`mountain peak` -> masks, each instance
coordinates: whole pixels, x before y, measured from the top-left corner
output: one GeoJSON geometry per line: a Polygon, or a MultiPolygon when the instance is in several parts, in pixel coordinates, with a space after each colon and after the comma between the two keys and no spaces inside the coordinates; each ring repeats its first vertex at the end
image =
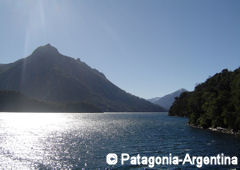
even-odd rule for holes
{"type": "Polygon", "coordinates": [[[64,108],[68,108],[71,110],[77,110],[83,112],[85,108],[90,108],[95,111],[127,111],[131,112],[138,111],[164,111],[164,109],[140,98],[130,94],[121,89],[108,80],[104,75],[97,70],[92,68],[85,63],[70,57],[60,54],[54,46],[48,44],[39,47],[28,57],[13,64],[9,64],[4,67],[0,67],[0,90],[12,90],[19,91],[29,97],[43,101],[58,103],[64,108]],[[8,66],[8,70],[4,68],[8,66]]]}
{"type": "Polygon", "coordinates": [[[45,53],[52,54],[59,54],[58,50],[56,49],[58,48],[56,48],[50,44],[49,43],[47,44],[39,47],[35,50],[34,50],[33,54],[47,54],[45,53]]]}
{"type": "Polygon", "coordinates": [[[54,47],[49,43],[44,46],[52,47],[54,47]]]}
{"type": "Polygon", "coordinates": [[[179,97],[181,94],[182,93],[188,90],[185,89],[183,88],[180,89],[175,91],[162,97],[158,97],[151,99],[149,99],[149,101],[155,104],[159,105],[163,107],[167,110],[169,110],[169,109],[174,101],[175,99],[175,97],[179,97]]]}
{"type": "Polygon", "coordinates": [[[182,88],[176,91],[183,92],[188,91],[186,89],[182,88]]]}

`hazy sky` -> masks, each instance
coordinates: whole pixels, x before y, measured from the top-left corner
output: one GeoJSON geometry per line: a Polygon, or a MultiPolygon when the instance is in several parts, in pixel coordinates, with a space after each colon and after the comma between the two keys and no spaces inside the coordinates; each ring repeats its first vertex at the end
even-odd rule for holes
{"type": "Polygon", "coordinates": [[[233,70],[240,66],[240,0],[84,0],[0,0],[0,63],[8,63],[27,56],[38,46],[49,43],[56,47],[62,53],[71,57],[78,58],[105,74],[107,78],[124,90],[141,97],[148,98],[160,96],[181,88],[193,90],[195,84],[203,81],[210,76],[226,68],[233,70]]]}

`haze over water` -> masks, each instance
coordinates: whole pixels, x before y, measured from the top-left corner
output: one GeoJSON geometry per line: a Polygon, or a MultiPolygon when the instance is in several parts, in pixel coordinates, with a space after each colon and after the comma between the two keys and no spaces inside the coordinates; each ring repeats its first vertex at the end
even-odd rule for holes
{"type": "MultiPolygon", "coordinates": [[[[111,167],[106,164],[106,155],[109,153],[117,153],[115,154],[127,153],[134,155],[138,154],[149,156],[168,156],[169,153],[182,157],[187,153],[198,156],[215,155],[221,153],[227,155],[240,157],[240,138],[234,136],[212,132],[204,130],[192,128],[186,125],[188,119],[175,117],[168,117],[166,113],[65,113],[0,113],[0,168],[10,169],[11,168],[25,169],[42,168],[57,168],[55,169],[65,168],[69,169],[80,168],[92,169],[99,168],[115,168],[120,166],[118,165],[111,167]]],[[[142,169],[144,167],[133,167],[126,165],[125,168],[142,169]]],[[[219,169],[219,167],[207,167],[213,169],[219,169]]],[[[190,168],[194,168],[187,165],[190,168]]]]}

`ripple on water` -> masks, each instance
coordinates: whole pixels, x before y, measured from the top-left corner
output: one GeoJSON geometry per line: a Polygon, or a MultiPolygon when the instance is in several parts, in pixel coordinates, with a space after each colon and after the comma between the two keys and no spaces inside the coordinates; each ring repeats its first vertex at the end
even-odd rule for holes
{"type": "MultiPolygon", "coordinates": [[[[152,156],[165,156],[172,152],[174,155],[183,156],[188,152],[195,155],[211,155],[222,152],[231,155],[239,155],[240,151],[240,142],[239,138],[223,134],[217,134],[198,129],[194,129],[186,125],[187,120],[184,118],[168,117],[166,113],[90,113],[83,114],[71,113],[0,113],[0,169],[6,169],[18,167],[20,169],[49,169],[54,168],[58,169],[85,168],[89,169],[102,168],[110,168],[105,161],[105,156],[109,153],[128,153],[132,155],[138,154],[152,156]]],[[[147,168],[142,166],[130,166],[126,165],[120,169],[142,169],[147,168]]],[[[118,164],[111,168],[120,168],[118,164]]],[[[167,168],[164,166],[157,168],[167,168]]],[[[174,169],[178,167],[170,167],[174,169]]]]}

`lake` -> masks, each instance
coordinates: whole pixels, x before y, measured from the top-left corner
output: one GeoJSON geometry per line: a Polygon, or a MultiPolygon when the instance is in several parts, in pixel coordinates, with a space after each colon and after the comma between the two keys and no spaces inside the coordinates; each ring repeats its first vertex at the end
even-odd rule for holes
{"type": "MultiPolygon", "coordinates": [[[[59,169],[78,169],[82,168],[89,169],[102,169],[106,168],[119,169],[143,169],[148,166],[119,165],[109,166],[106,162],[106,155],[109,153],[115,153],[119,155],[126,152],[130,155],[160,156],[172,154],[180,157],[184,157],[186,153],[199,156],[216,155],[222,153],[225,155],[240,157],[240,138],[230,135],[189,127],[186,118],[172,117],[167,116],[167,113],[0,113],[0,169],[50,169],[54,168],[59,169]]],[[[176,169],[179,167],[186,169],[192,169],[197,167],[189,165],[182,166],[155,166],[155,169],[165,168],[176,169]]],[[[223,166],[219,167],[215,166],[205,166],[206,169],[228,169],[231,167],[223,166]]]]}

